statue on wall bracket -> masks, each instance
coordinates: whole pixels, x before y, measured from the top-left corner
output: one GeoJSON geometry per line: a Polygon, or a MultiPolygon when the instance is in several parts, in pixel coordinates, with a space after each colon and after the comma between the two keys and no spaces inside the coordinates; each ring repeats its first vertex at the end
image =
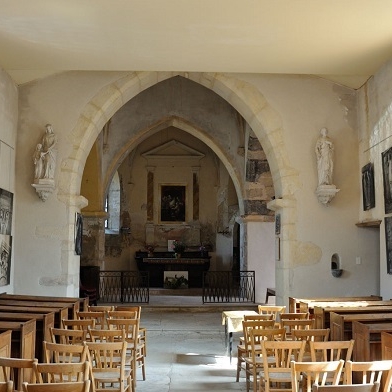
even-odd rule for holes
{"type": "Polygon", "coordinates": [[[334,145],[332,141],[328,136],[328,132],[327,128],[322,128],[320,132],[321,136],[318,138],[315,149],[317,160],[318,186],[316,190],[316,195],[321,203],[327,205],[334,197],[339,190],[332,182],[334,159],[334,145]]]}
{"type": "Polygon", "coordinates": [[[34,183],[32,184],[42,201],[46,201],[50,194],[53,193],[55,186],[55,182],[54,177],[55,173],[57,150],[57,139],[51,124],[47,124],[45,127],[45,133],[41,142],[37,144],[33,156],[33,161],[35,166],[34,175],[34,183]]]}

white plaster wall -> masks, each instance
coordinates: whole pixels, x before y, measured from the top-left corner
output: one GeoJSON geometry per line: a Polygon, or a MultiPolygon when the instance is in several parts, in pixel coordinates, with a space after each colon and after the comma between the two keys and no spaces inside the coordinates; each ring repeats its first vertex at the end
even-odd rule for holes
{"type": "MultiPolygon", "coordinates": [[[[328,81],[316,78],[299,76],[272,76],[242,75],[242,79],[257,87],[279,116],[282,124],[283,136],[287,151],[288,172],[298,174],[297,183],[293,183],[291,188],[282,190],[282,194],[276,194],[277,198],[283,196],[285,200],[295,203],[297,209],[285,209],[282,214],[282,259],[277,264],[277,273],[279,278],[286,273],[285,287],[280,288],[285,292],[295,296],[346,295],[379,294],[378,275],[378,250],[374,234],[355,226],[359,219],[358,213],[361,200],[361,190],[358,178],[360,171],[356,146],[358,146],[358,132],[351,106],[356,104],[356,91],[341,88],[328,81]],[[335,146],[335,155],[334,184],[341,190],[327,207],[319,203],[315,194],[317,183],[316,158],[314,149],[321,127],[327,127],[335,146]],[[330,272],[331,256],[337,252],[341,259],[344,272],[341,278],[333,278],[330,272]],[[296,226],[288,233],[286,225],[290,214],[296,226]],[[285,254],[285,244],[292,240],[291,255],[285,254]],[[362,265],[356,265],[356,257],[361,257],[362,265]]],[[[287,302],[287,295],[283,298],[277,298],[277,302],[287,302]]]]}
{"type": "MultiPolygon", "coordinates": [[[[379,273],[373,266],[377,264],[374,236],[354,226],[358,220],[360,201],[358,139],[356,126],[347,122],[346,107],[341,103],[342,92],[332,83],[319,79],[300,76],[238,75],[226,75],[239,81],[238,85],[244,86],[248,84],[259,91],[275,114],[268,109],[265,114],[265,124],[273,123],[277,115],[282,126],[282,140],[275,141],[286,146],[287,154],[285,173],[296,179],[288,188],[281,188],[279,184],[274,184],[278,193],[297,207],[282,212],[282,250],[289,249],[290,254],[283,252],[281,261],[277,263],[277,275],[286,274],[284,293],[299,296],[322,295],[321,291],[342,295],[377,294],[379,273]],[[316,170],[314,146],[321,127],[327,127],[335,143],[336,153],[334,182],[340,191],[329,207],[321,205],[314,194],[316,186],[316,170]],[[340,279],[332,278],[329,272],[331,254],[337,252],[341,257],[345,272],[340,279]],[[355,263],[356,256],[362,257],[365,262],[358,267],[355,263]],[[287,230],[288,221],[294,222],[292,230],[287,230]],[[291,248],[285,247],[285,242],[291,242],[291,248]]],[[[75,294],[66,291],[63,287],[77,287],[79,257],[73,257],[71,264],[63,265],[64,254],[72,254],[72,228],[67,226],[70,209],[58,197],[57,191],[47,202],[42,203],[31,186],[33,168],[31,158],[34,147],[42,135],[44,124],[51,122],[59,138],[58,165],[68,168],[64,158],[72,156],[73,148],[81,142],[73,136],[72,132],[85,106],[102,87],[115,81],[120,74],[82,72],[62,74],[20,88],[20,111],[17,150],[18,158],[16,169],[16,190],[20,204],[17,215],[16,232],[23,240],[23,244],[17,245],[14,254],[17,260],[23,260],[16,271],[18,282],[16,289],[20,292],[75,294]],[[29,262],[29,275],[25,274],[25,264],[29,262]],[[65,275],[71,282],[61,281],[65,275]]],[[[254,96],[246,96],[239,104],[234,97],[233,102],[251,125],[255,112],[249,114],[245,102],[255,105],[254,96]]],[[[63,192],[78,194],[79,182],[67,190],[67,184],[59,184],[63,192]]],[[[113,105],[109,96],[102,104],[103,116],[106,109],[105,105],[113,105]]],[[[254,129],[257,136],[262,137],[260,129],[254,129]]],[[[287,298],[277,298],[277,301],[287,301],[287,298]]],[[[84,162],[80,162],[82,173],[84,162]]],[[[260,108],[266,103],[261,101],[260,108]]],[[[113,91],[114,98],[118,91],[113,91]]]]}
{"type": "Polygon", "coordinates": [[[381,220],[382,221],[379,229],[363,229],[366,233],[374,238],[375,246],[374,256],[375,260],[375,269],[379,271],[380,283],[380,294],[386,299],[392,298],[392,275],[387,274],[384,218],[389,215],[385,215],[384,190],[382,172],[382,152],[388,150],[392,145],[392,62],[389,62],[377,72],[375,76],[368,81],[367,84],[360,89],[359,98],[359,106],[361,109],[359,118],[360,130],[360,143],[359,148],[360,168],[370,162],[374,163],[375,185],[375,208],[364,212],[361,203],[359,210],[360,220],[364,221],[381,220]]]}
{"type": "Polygon", "coordinates": [[[266,291],[267,287],[274,288],[275,286],[275,244],[274,223],[270,222],[247,222],[247,241],[250,245],[247,256],[248,258],[248,271],[255,271],[256,282],[255,291],[255,295],[256,303],[264,303],[265,301],[266,291]]]}
{"type": "MultiPolygon", "coordinates": [[[[17,241],[14,248],[15,266],[15,292],[23,294],[63,296],[79,296],[79,257],[74,254],[74,222],[68,217],[74,217],[74,213],[80,210],[77,204],[69,206],[64,203],[64,194],[79,195],[80,181],[76,184],[66,183],[62,184],[58,182],[60,167],[67,168],[69,164],[64,158],[71,156],[74,146],[79,146],[80,141],[71,133],[78,121],[89,122],[84,118],[80,119],[80,115],[86,105],[101,88],[119,78],[121,73],[104,73],[70,72],[42,79],[19,87],[19,119],[16,150],[17,154],[15,187],[18,201],[16,212],[15,237],[24,240],[17,241]],[[33,169],[32,154],[36,145],[42,138],[45,124],[51,123],[58,138],[58,150],[56,170],[56,189],[46,202],[42,202],[31,185],[33,181],[33,169]]],[[[80,178],[84,165],[82,161],[80,168],[80,178]]]]}
{"type": "Polygon", "coordinates": [[[14,288],[14,274],[15,254],[14,250],[17,240],[14,235],[15,231],[15,214],[17,199],[15,192],[15,151],[17,127],[18,115],[18,93],[17,88],[8,74],[4,70],[0,69],[0,174],[0,188],[4,189],[14,194],[13,222],[12,237],[12,247],[11,266],[10,285],[0,287],[2,291],[12,293],[14,288]]]}

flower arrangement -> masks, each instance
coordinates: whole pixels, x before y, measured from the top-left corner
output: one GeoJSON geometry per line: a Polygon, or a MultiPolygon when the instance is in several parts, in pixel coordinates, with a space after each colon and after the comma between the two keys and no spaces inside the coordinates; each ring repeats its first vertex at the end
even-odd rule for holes
{"type": "Polygon", "coordinates": [[[180,254],[184,252],[186,248],[186,246],[183,242],[175,240],[173,243],[173,249],[175,253],[179,253],[180,254]]]}
{"type": "Polygon", "coordinates": [[[150,256],[151,255],[152,255],[154,251],[155,247],[154,245],[147,244],[146,243],[145,248],[150,256]]]}

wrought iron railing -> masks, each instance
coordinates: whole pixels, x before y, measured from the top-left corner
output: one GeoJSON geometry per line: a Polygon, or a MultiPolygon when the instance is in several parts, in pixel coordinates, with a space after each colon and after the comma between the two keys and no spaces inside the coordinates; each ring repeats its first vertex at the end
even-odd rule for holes
{"type": "Polygon", "coordinates": [[[206,271],[203,275],[203,303],[218,303],[222,302],[231,303],[255,303],[255,271],[240,271],[236,272],[232,271],[206,271]]]}
{"type": "Polygon", "coordinates": [[[127,303],[149,303],[149,275],[147,271],[100,271],[100,279],[99,286],[100,302],[127,303]]]}

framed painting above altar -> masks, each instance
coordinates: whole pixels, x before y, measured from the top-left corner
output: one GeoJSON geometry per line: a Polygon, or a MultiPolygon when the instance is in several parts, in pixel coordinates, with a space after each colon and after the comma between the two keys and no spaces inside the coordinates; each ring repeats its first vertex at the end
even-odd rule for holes
{"type": "Polygon", "coordinates": [[[160,222],[185,222],[186,214],[186,186],[178,185],[160,185],[160,222]]]}

